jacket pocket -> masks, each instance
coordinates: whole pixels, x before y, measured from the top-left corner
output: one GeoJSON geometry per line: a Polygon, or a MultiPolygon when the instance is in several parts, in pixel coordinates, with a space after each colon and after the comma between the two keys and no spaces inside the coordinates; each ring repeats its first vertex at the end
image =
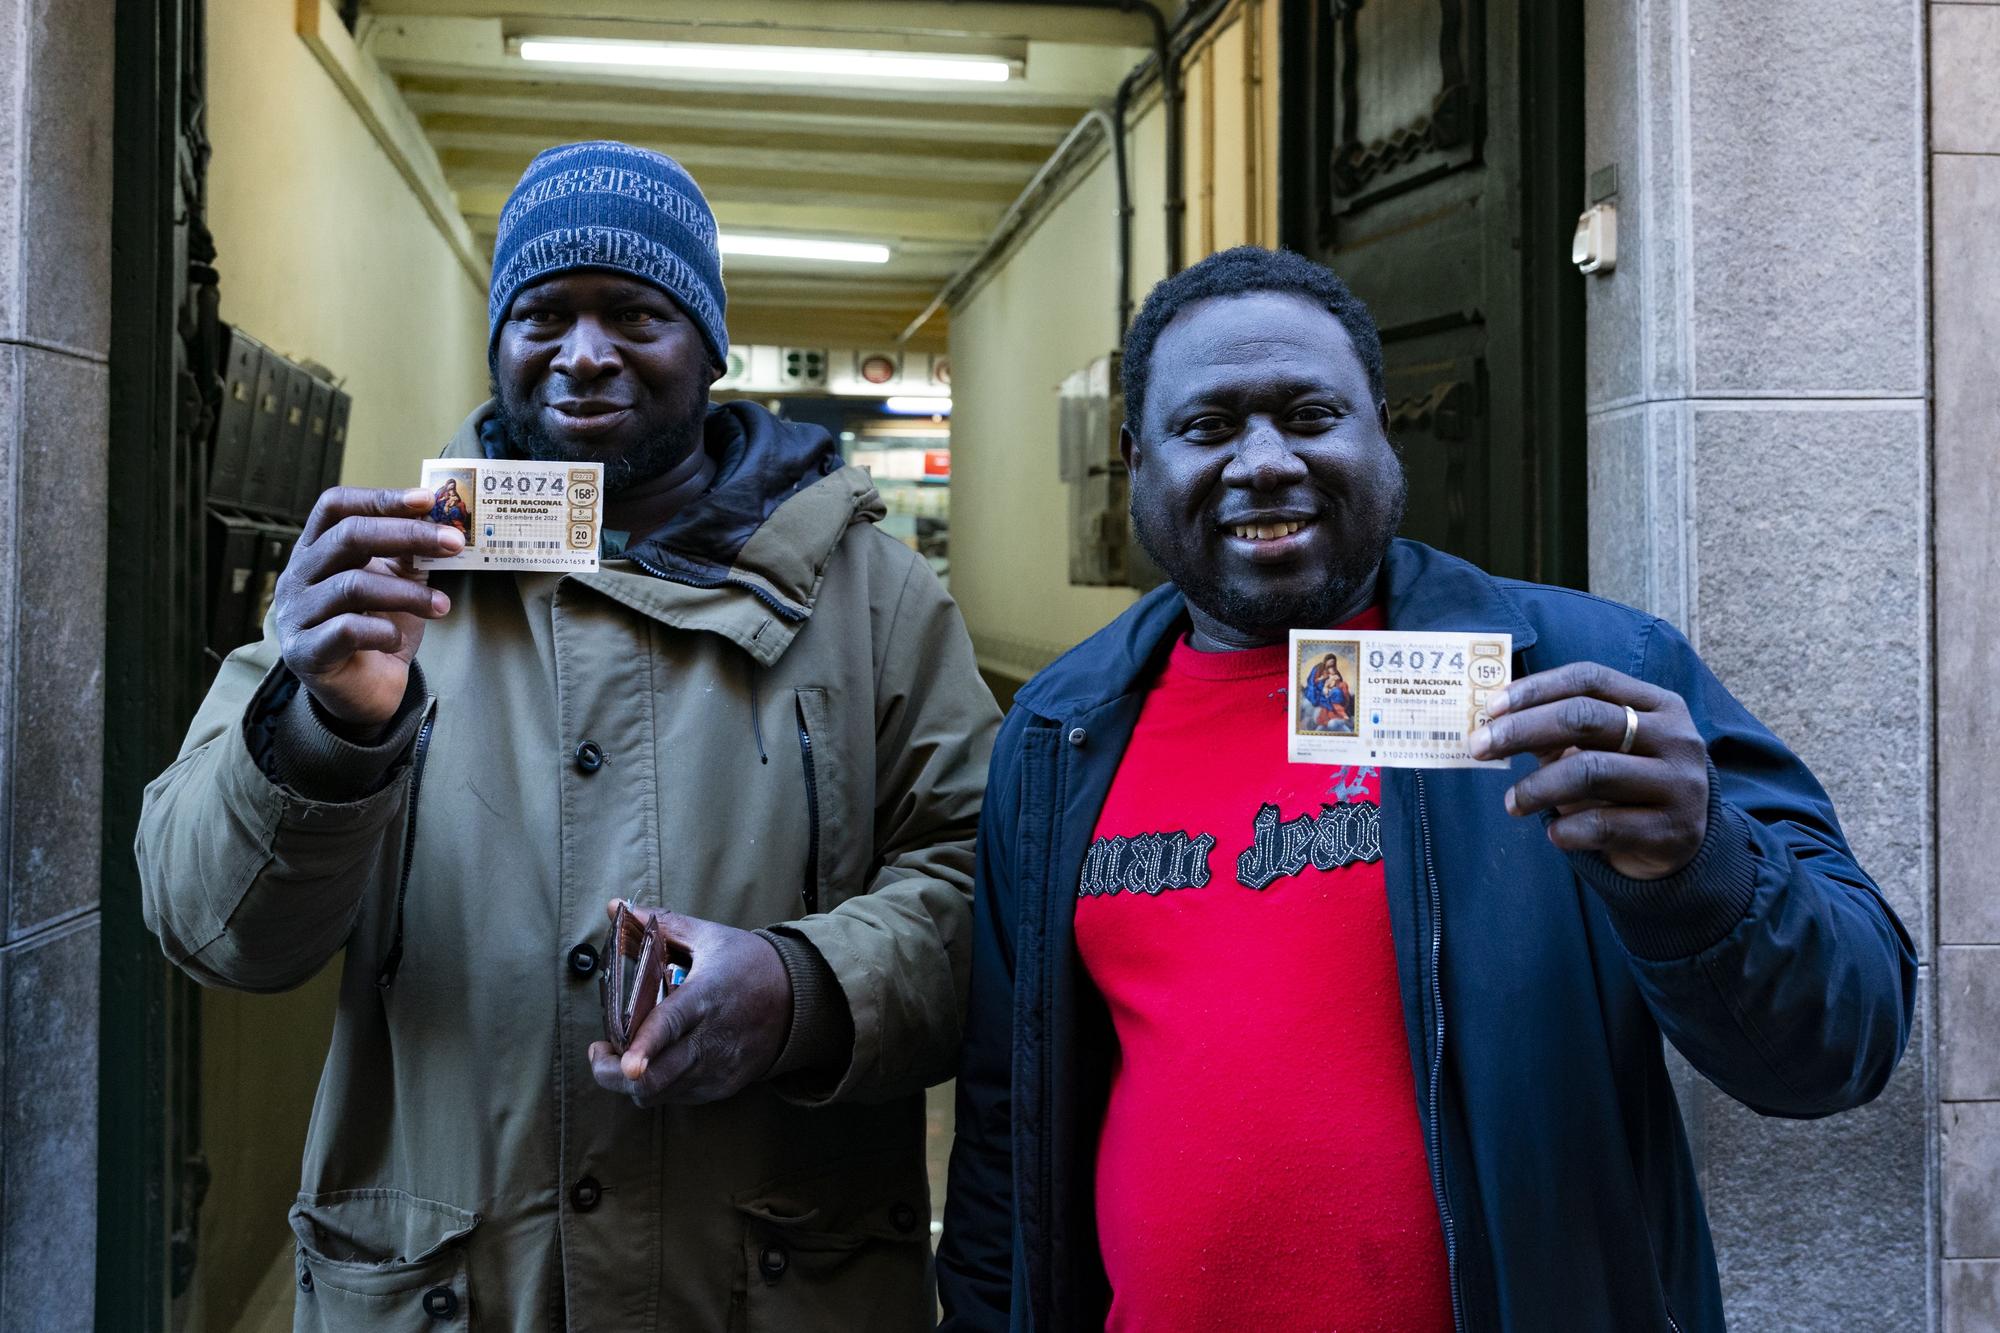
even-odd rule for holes
{"type": "Polygon", "coordinates": [[[928,1185],[921,1156],[913,1150],[860,1156],[823,1172],[776,1181],[738,1196],[733,1203],[744,1222],[742,1251],[746,1274],[744,1333],[792,1333],[809,1330],[929,1330],[935,1326],[936,1310],[930,1246],[928,1185]]]}
{"type": "Polygon", "coordinates": [[[801,886],[801,908],[806,915],[832,910],[842,897],[834,891],[838,878],[829,871],[838,860],[838,849],[832,842],[839,833],[839,824],[833,812],[846,788],[845,779],[830,743],[832,738],[826,690],[812,686],[795,690],[797,733],[803,772],[807,851],[801,886]]]}
{"type": "Polygon", "coordinates": [[[393,1189],[371,1189],[300,1195],[289,1216],[298,1244],[294,1333],[343,1333],[347,1330],[381,1330],[387,1333],[471,1329],[472,1302],[464,1250],[465,1239],[480,1222],[476,1214],[393,1189]]]}

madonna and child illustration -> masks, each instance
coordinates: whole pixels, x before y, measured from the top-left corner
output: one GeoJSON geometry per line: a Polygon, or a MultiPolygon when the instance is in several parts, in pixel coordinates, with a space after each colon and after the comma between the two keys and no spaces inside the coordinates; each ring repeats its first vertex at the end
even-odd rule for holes
{"type": "Polygon", "coordinates": [[[1358,735],[1358,704],[1357,692],[1359,643],[1355,641],[1302,642],[1299,656],[1298,727],[1303,734],[1350,736],[1358,735]]]}
{"type": "Polygon", "coordinates": [[[433,504],[428,515],[429,521],[456,527],[471,543],[474,501],[471,494],[472,480],[470,470],[445,475],[433,492],[433,504]]]}

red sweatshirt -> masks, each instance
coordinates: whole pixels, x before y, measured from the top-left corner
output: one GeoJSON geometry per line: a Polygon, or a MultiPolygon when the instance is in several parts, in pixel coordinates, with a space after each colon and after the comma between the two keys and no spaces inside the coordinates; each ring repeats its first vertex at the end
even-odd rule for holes
{"type": "MultiPolygon", "coordinates": [[[[1079,953],[1112,1016],[1120,1047],[1098,1151],[1095,1186],[1101,1246],[1113,1293],[1109,1329],[1165,1333],[1236,1329],[1440,1330],[1452,1328],[1445,1254],[1416,1107],[1382,872],[1376,772],[1286,761],[1286,647],[1204,654],[1181,642],[1149,695],[1101,814],[1082,877],[1075,919],[1079,953]]],[[[1372,610],[1348,627],[1379,627],[1372,610]]]]}

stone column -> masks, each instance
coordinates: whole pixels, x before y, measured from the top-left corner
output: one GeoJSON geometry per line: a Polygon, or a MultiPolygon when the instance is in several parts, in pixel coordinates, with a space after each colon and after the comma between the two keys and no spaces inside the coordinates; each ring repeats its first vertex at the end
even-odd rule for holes
{"type": "Polygon", "coordinates": [[[2000,882],[2000,642],[2000,374],[2000,95],[1992,76],[2000,58],[2000,4],[1931,5],[1931,172],[1937,567],[1939,902],[1938,914],[1943,1326],[1950,1333],[2000,1330],[2000,882]]]}
{"type": "MultiPolygon", "coordinates": [[[[1807,761],[1829,790],[1856,850],[1919,945],[1928,997],[1934,836],[1923,48],[1922,0],[1589,0],[1586,6],[1586,172],[1616,166],[1620,253],[1614,273],[1587,278],[1592,585],[1606,595],[1650,609],[1682,627],[1726,684],[1807,761]]],[[[1920,1329],[1932,1325],[1931,1026],[1922,1019],[1890,1088],[1868,1108],[1812,1123],[1759,1118],[1683,1068],[1678,1083],[1695,1142],[1732,1326],[1751,1329],[1920,1329]]]]}
{"type": "Polygon", "coordinates": [[[105,521],[112,135],[112,5],[0,0],[0,887],[0,1303],[0,1329],[90,1329],[93,1323],[98,1085],[100,839],[106,543],[105,521]]]}

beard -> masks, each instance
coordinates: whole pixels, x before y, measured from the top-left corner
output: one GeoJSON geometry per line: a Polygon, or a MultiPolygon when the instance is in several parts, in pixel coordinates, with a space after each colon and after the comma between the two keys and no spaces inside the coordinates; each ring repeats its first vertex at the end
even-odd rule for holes
{"type": "Polygon", "coordinates": [[[604,466],[604,494],[613,498],[666,473],[704,445],[708,401],[705,385],[694,386],[686,398],[670,407],[670,415],[617,453],[607,455],[582,443],[565,442],[549,433],[533,406],[513,403],[495,382],[491,392],[511,447],[530,460],[549,462],[598,462],[604,466]]]}
{"type": "Polygon", "coordinates": [[[1351,607],[1373,579],[1402,522],[1408,498],[1408,479],[1397,455],[1390,489],[1353,515],[1355,525],[1316,578],[1303,587],[1277,579],[1227,578],[1214,562],[1184,549],[1180,528],[1154,508],[1133,505],[1130,516],[1133,533],[1146,552],[1197,610],[1241,633],[1272,641],[1281,640],[1290,628],[1326,628],[1351,607]]]}

